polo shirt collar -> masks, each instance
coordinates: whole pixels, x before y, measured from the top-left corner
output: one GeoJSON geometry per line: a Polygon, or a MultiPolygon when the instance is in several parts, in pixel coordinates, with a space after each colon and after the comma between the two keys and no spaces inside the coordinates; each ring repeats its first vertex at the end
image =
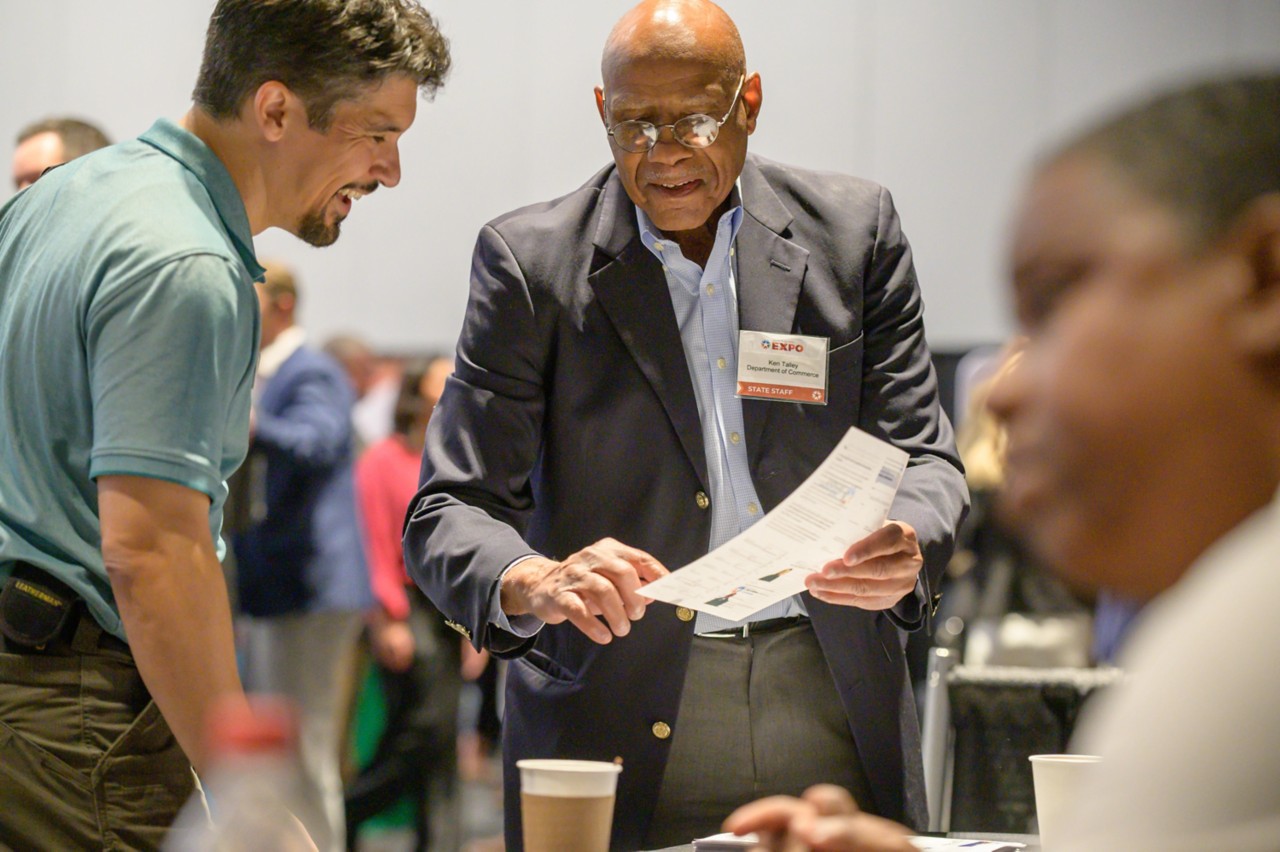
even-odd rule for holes
{"type": "Polygon", "coordinates": [[[257,261],[253,246],[252,233],[243,200],[224,164],[201,139],[167,119],[160,118],[138,138],[176,160],[197,178],[207,191],[224,228],[230,237],[244,265],[254,280],[262,281],[266,271],[257,261]]]}

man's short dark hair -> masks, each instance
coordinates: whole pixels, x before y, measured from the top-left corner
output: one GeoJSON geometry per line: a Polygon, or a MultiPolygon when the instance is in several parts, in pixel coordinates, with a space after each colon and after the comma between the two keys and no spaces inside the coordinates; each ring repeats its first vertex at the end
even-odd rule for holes
{"type": "Polygon", "coordinates": [[[19,145],[33,137],[45,133],[53,133],[59,137],[63,145],[64,158],[68,161],[112,144],[109,139],[97,126],[82,120],[68,117],[52,117],[28,125],[19,132],[16,141],[19,145]]]}
{"type": "Polygon", "coordinates": [[[430,14],[414,0],[219,0],[210,20],[202,63],[193,97],[195,104],[218,120],[236,118],[245,99],[267,81],[280,81],[304,101],[310,126],[326,131],[335,105],[396,73],[413,78],[428,97],[442,85],[450,65],[449,45],[430,14]]]}
{"type": "Polygon", "coordinates": [[[1251,202],[1264,195],[1280,191],[1280,72],[1272,71],[1214,79],[1167,93],[1104,123],[1071,143],[1052,159],[1074,153],[1096,154],[1115,166],[1143,193],[1168,207],[1186,223],[1193,241],[1204,246],[1223,234],[1251,202]]]}

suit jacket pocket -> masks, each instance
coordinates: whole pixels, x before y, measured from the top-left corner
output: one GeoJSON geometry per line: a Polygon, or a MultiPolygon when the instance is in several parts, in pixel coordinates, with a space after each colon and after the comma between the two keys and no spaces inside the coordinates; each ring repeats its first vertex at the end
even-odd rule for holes
{"type": "Polygon", "coordinates": [[[864,334],[859,334],[856,338],[833,349],[829,350],[828,359],[829,375],[834,376],[852,371],[861,372],[864,338],[864,334]]]}
{"type": "Polygon", "coordinates": [[[567,685],[576,683],[577,679],[571,671],[551,657],[536,649],[531,649],[515,662],[527,665],[533,672],[537,676],[548,681],[567,685]]]}

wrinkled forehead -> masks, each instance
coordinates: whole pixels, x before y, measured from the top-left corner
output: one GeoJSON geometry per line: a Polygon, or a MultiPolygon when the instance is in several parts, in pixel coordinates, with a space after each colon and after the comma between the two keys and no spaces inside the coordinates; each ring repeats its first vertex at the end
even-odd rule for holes
{"type": "Polygon", "coordinates": [[[611,111],[628,110],[641,110],[649,106],[677,103],[683,106],[710,109],[720,106],[731,96],[741,77],[714,63],[678,59],[656,58],[642,58],[618,63],[605,77],[603,86],[606,105],[611,111]]]}

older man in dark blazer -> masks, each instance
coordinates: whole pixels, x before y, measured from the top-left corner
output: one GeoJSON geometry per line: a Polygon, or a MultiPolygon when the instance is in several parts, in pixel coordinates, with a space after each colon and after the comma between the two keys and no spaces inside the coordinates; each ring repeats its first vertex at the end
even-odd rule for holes
{"type": "Polygon", "coordinates": [[[939,408],[912,260],[887,191],[864,180],[785,167],[745,153],[762,104],[759,75],[748,75],[737,30],[721,9],[703,0],[658,0],[639,5],[617,24],[606,47],[598,105],[616,161],[570,195],[503,216],[482,229],[474,257],[471,297],[452,378],[429,429],[421,490],[410,511],[406,534],[407,565],[443,613],[478,646],[510,658],[505,743],[508,848],[520,847],[517,758],[556,757],[623,760],[613,838],[615,849],[672,845],[715,830],[732,805],[764,792],[835,780],[873,812],[922,824],[924,812],[916,720],[902,650],[903,632],[924,624],[967,497],[949,426],[939,408]],[[852,425],[890,441],[911,455],[889,524],[840,553],[807,580],[807,591],[738,625],[645,599],[636,589],[731,538],[785,498],[812,472],[852,425]],[[738,330],[829,338],[826,406],[735,397],[738,330]]]}

